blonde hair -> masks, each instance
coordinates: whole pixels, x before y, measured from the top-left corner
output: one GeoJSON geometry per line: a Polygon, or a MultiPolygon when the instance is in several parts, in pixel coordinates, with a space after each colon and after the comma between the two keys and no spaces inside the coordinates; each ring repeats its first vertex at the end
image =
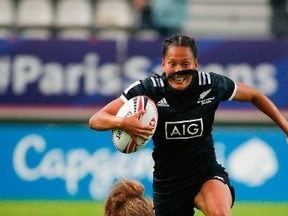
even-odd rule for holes
{"type": "Polygon", "coordinates": [[[105,216],[153,216],[154,214],[153,209],[153,205],[152,200],[144,197],[144,186],[140,182],[133,180],[120,180],[115,183],[105,202],[104,210],[105,216]]]}

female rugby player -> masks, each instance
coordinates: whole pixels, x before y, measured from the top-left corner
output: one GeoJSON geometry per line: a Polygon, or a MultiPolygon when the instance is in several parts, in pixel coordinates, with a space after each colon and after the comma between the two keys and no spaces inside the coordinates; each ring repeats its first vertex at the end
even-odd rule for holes
{"type": "Polygon", "coordinates": [[[121,96],[104,107],[90,118],[89,125],[94,130],[106,130],[114,128],[121,128],[133,137],[139,136],[145,139],[150,135],[153,127],[139,124],[138,118],[144,111],[126,118],[121,118],[115,116],[120,107],[131,98],[138,95],[146,95],[152,99],[157,106],[159,118],[157,127],[153,137],[153,159],[155,163],[153,175],[153,199],[156,216],[189,216],[193,215],[195,206],[208,216],[220,215],[231,216],[231,208],[234,202],[234,190],[230,183],[228,175],[222,165],[217,163],[213,144],[212,131],[215,111],[221,101],[233,100],[243,102],[250,102],[261,111],[267,115],[288,135],[288,123],[278,109],[264,94],[253,88],[241,83],[236,83],[227,77],[212,72],[208,73],[198,71],[197,48],[194,39],[184,36],[174,36],[164,40],[163,51],[162,68],[164,72],[161,76],[153,76],[135,82],[123,92],[121,96]]]}

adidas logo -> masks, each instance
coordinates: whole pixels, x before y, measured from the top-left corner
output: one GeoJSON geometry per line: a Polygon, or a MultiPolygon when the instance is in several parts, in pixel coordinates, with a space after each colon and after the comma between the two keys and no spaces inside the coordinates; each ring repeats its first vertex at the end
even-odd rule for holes
{"type": "Polygon", "coordinates": [[[156,105],[159,107],[169,107],[169,105],[166,99],[164,98],[163,98],[159,101],[158,101],[156,105]]]}

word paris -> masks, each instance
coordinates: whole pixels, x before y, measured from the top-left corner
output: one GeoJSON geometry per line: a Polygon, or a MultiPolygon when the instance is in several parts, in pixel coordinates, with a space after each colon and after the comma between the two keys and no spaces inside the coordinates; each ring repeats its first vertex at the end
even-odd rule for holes
{"type": "MultiPolygon", "coordinates": [[[[91,52],[84,55],[82,62],[73,63],[49,62],[43,62],[39,57],[32,55],[17,55],[13,57],[5,56],[0,57],[0,78],[0,95],[3,95],[11,91],[11,94],[17,96],[32,93],[29,88],[33,85],[33,90],[44,96],[73,96],[79,94],[89,95],[100,94],[107,96],[118,94],[127,86],[138,79],[142,79],[152,72],[161,73],[161,62],[157,65],[153,65],[152,60],[144,56],[136,56],[126,59],[121,65],[116,62],[102,63],[99,54],[91,52]]],[[[236,81],[240,81],[245,83],[258,89],[268,96],[272,95],[276,92],[278,87],[277,74],[277,69],[272,64],[262,63],[252,66],[247,63],[222,65],[217,63],[213,63],[205,65],[200,65],[199,70],[207,72],[212,71],[217,73],[224,74],[236,81]]]]}

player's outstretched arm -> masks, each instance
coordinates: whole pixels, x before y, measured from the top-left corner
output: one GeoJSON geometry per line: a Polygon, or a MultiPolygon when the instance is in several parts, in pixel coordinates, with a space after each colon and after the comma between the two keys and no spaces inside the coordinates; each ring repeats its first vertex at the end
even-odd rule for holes
{"type": "Polygon", "coordinates": [[[271,118],[283,131],[286,134],[287,138],[286,140],[288,141],[288,122],[279,110],[271,100],[266,96],[262,93],[256,89],[248,86],[242,83],[237,83],[237,91],[233,99],[233,100],[243,102],[250,102],[253,104],[261,111],[271,118]]]}

